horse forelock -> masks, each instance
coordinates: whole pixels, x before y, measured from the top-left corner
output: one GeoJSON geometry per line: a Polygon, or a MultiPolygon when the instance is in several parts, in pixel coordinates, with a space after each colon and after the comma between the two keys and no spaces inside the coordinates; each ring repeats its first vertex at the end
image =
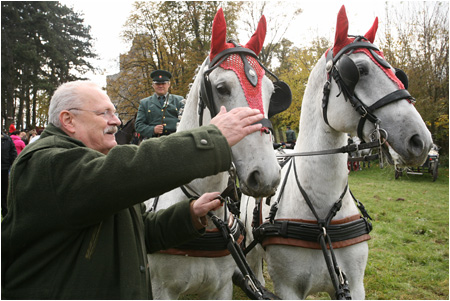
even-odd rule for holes
{"type": "Polygon", "coordinates": [[[256,86],[253,86],[249,81],[246,76],[243,63],[240,55],[236,54],[231,54],[225,61],[221,63],[220,67],[226,70],[232,70],[236,74],[238,78],[245,95],[248,104],[250,108],[255,109],[259,109],[262,114],[264,114],[264,108],[262,100],[262,79],[265,74],[265,70],[261,67],[259,63],[255,58],[248,56],[246,58],[255,71],[257,75],[258,81],[256,86]]]}

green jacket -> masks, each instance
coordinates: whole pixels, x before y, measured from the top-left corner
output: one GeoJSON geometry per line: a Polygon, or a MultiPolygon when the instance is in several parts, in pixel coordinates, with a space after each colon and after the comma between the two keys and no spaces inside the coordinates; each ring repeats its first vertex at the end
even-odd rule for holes
{"type": "Polygon", "coordinates": [[[14,163],[11,173],[8,200],[9,211],[2,223],[2,281],[2,299],[147,299],[152,298],[149,271],[146,253],[174,246],[201,235],[204,230],[197,231],[192,222],[188,201],[182,202],[158,213],[145,213],[141,202],[186,183],[195,178],[203,177],[227,170],[231,163],[231,152],[226,140],[215,126],[205,126],[189,132],[182,132],[156,139],[145,140],[140,146],[130,145],[116,146],[106,155],[91,149],[78,140],[71,138],[51,124],[36,142],[26,147],[14,163]]]}
{"type": "Polygon", "coordinates": [[[184,107],[183,97],[177,95],[169,94],[168,99],[167,106],[162,106],[159,101],[156,94],[141,100],[136,119],[135,124],[136,131],[145,138],[150,138],[154,136],[154,127],[157,125],[164,124],[164,130],[163,135],[167,135],[176,131],[177,123],[184,107]]]}

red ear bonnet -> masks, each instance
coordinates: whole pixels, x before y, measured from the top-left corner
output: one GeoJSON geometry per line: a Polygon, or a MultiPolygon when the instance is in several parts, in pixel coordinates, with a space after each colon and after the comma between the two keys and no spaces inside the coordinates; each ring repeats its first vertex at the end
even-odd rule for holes
{"type": "Polygon", "coordinates": [[[378,26],[378,17],[376,17],[374,22],[371,28],[364,36],[365,37],[369,40],[370,43],[373,43],[374,41],[378,26]]]}
{"type": "Polygon", "coordinates": [[[352,40],[348,38],[348,19],[346,13],[345,6],[343,5],[340,10],[338,14],[336,27],[335,40],[333,48],[333,56],[335,56],[343,47],[352,42],[352,40]]]}
{"type": "MultiPolygon", "coordinates": [[[[211,60],[218,54],[224,50],[235,46],[231,43],[226,43],[226,23],[222,8],[220,8],[217,13],[213,21],[211,42],[210,59],[211,60]]],[[[264,16],[262,16],[258,24],[257,29],[248,42],[244,47],[253,51],[258,56],[263,46],[266,34],[267,27],[266,26],[266,20],[264,16]]]]}
{"type": "Polygon", "coordinates": [[[223,12],[222,8],[220,8],[216,14],[216,15],[213,21],[212,32],[211,43],[210,60],[211,60],[218,54],[225,49],[228,48],[226,44],[226,23],[223,12]]]}
{"type": "Polygon", "coordinates": [[[245,48],[247,48],[253,51],[258,56],[260,52],[263,46],[263,44],[265,39],[267,27],[266,26],[266,20],[264,15],[263,15],[260,20],[258,24],[257,29],[250,39],[249,41],[245,46],[245,48]]]}

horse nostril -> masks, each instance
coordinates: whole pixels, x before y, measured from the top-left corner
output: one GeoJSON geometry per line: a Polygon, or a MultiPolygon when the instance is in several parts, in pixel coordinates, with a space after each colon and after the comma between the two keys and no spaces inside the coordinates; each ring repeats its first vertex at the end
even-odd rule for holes
{"type": "Polygon", "coordinates": [[[420,136],[417,134],[416,134],[411,137],[409,142],[410,146],[410,153],[414,155],[415,156],[419,156],[423,153],[424,149],[424,143],[420,136]]]}
{"type": "Polygon", "coordinates": [[[247,183],[249,187],[253,189],[254,191],[258,191],[258,187],[260,182],[260,172],[258,171],[254,171],[249,175],[247,183]]]}

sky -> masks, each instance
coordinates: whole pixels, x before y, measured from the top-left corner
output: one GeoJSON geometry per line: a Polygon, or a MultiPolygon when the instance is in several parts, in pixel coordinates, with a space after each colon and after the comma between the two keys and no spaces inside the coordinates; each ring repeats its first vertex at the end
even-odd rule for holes
{"type": "MultiPolygon", "coordinates": [[[[95,40],[93,49],[98,55],[98,59],[92,61],[93,66],[102,70],[96,74],[91,73],[84,75],[97,83],[102,87],[106,87],[106,76],[115,74],[119,72],[119,55],[127,52],[130,46],[121,37],[123,27],[133,8],[132,1],[105,1],[65,0],[60,2],[65,5],[84,15],[84,25],[91,25],[91,35],[95,40]]],[[[375,17],[379,16],[379,29],[383,24],[382,16],[384,12],[384,1],[374,0],[369,1],[363,0],[299,0],[297,1],[285,1],[283,7],[288,8],[293,4],[300,5],[303,11],[288,28],[285,37],[294,42],[294,46],[301,46],[312,37],[323,36],[330,40],[334,40],[334,29],[336,25],[337,14],[341,6],[345,5],[349,23],[349,34],[365,34],[373,24],[375,17]]],[[[244,45],[248,41],[238,41],[244,45]]]]}

